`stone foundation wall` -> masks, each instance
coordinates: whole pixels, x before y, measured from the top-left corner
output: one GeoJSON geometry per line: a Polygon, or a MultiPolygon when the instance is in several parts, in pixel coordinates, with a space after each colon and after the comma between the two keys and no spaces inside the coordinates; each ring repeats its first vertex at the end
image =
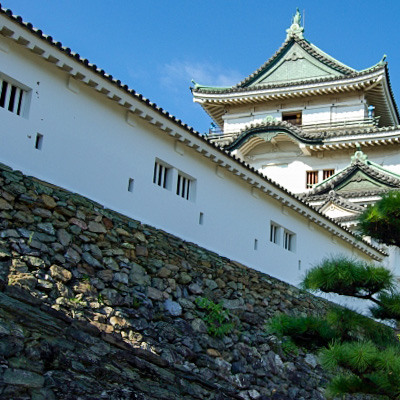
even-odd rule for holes
{"type": "Polygon", "coordinates": [[[331,306],[328,302],[171,235],[113,212],[85,198],[25,176],[4,166],[0,166],[0,398],[5,399],[240,399],[248,400],[263,399],[324,399],[323,388],[328,380],[312,354],[284,352],[278,340],[265,334],[265,321],[278,312],[321,315],[331,306]],[[203,297],[222,303],[234,324],[234,331],[220,339],[208,334],[204,311],[195,301],[203,297]]]}

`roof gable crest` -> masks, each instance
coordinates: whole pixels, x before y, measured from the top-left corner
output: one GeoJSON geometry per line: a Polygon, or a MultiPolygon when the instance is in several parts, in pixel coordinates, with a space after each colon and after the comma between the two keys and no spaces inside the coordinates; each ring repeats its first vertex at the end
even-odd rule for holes
{"type": "Polygon", "coordinates": [[[292,23],[290,27],[286,30],[287,34],[286,40],[289,40],[292,36],[296,36],[301,39],[304,39],[303,32],[304,32],[304,28],[301,24],[301,15],[299,10],[297,7],[296,12],[292,18],[292,23]]]}

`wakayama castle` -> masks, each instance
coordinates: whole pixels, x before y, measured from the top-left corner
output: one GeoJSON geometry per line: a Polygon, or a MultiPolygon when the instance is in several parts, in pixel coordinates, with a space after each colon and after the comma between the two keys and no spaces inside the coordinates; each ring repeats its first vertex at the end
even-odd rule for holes
{"type": "Polygon", "coordinates": [[[218,127],[208,138],[265,175],[278,182],[294,193],[301,195],[304,201],[315,206],[325,214],[349,227],[355,227],[357,216],[365,206],[374,202],[385,192],[400,188],[399,115],[390,84],[388,66],[384,58],[371,67],[358,71],[333,58],[305,38],[300,14],[297,10],[283,44],[261,67],[233,87],[215,87],[196,84],[192,90],[194,101],[200,104],[218,127]]]}
{"type": "MultiPolygon", "coordinates": [[[[356,235],[357,216],[367,205],[376,202],[385,192],[400,188],[400,129],[399,115],[390,84],[388,66],[385,57],[372,67],[358,71],[333,58],[306,39],[300,13],[296,11],[282,45],[261,67],[233,87],[214,87],[194,82],[193,98],[213,120],[213,128],[209,134],[200,133],[99,67],[6,9],[0,8],[0,167],[13,169],[94,200],[101,207],[108,208],[196,244],[230,259],[295,285],[299,283],[305,271],[326,257],[340,254],[356,259],[381,263],[391,268],[399,264],[397,250],[384,248],[370,240],[356,235]]],[[[0,219],[8,216],[0,208],[0,219]]]]}

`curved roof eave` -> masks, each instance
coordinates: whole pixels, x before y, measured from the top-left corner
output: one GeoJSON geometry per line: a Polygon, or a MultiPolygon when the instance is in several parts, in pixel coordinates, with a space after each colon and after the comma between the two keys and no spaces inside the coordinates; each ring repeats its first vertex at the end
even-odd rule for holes
{"type": "Polygon", "coordinates": [[[385,63],[385,73],[387,84],[389,94],[394,110],[397,120],[395,123],[397,126],[400,122],[400,115],[398,107],[396,102],[395,99],[392,87],[390,80],[389,71],[387,63],[385,63]]]}
{"type": "Polygon", "coordinates": [[[385,65],[376,65],[368,69],[347,75],[322,77],[313,79],[304,80],[289,82],[269,84],[267,85],[260,85],[249,87],[241,87],[235,86],[228,88],[214,88],[210,87],[206,90],[192,88],[192,92],[194,96],[203,94],[206,95],[227,95],[240,94],[248,92],[259,92],[276,89],[282,89],[287,88],[293,91],[296,87],[302,87],[314,85],[325,85],[334,84],[335,86],[348,84],[352,80],[364,81],[371,77],[367,76],[385,69],[385,65]]]}
{"type": "Polygon", "coordinates": [[[257,126],[251,126],[241,132],[237,138],[235,138],[233,142],[225,147],[226,150],[231,151],[239,148],[249,140],[253,136],[257,134],[270,132],[275,133],[283,133],[287,134],[292,137],[297,141],[304,144],[323,144],[322,139],[309,139],[302,137],[300,133],[301,129],[298,129],[299,132],[289,126],[290,124],[283,122],[283,123],[271,125],[261,124],[257,126]]]}

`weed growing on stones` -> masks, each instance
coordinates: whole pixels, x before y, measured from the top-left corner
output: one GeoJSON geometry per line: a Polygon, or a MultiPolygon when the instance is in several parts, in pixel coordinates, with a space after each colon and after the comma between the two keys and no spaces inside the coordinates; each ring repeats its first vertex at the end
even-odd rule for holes
{"type": "Polygon", "coordinates": [[[228,334],[233,330],[234,324],[230,322],[230,318],[229,311],[223,309],[223,303],[216,304],[213,301],[203,297],[196,298],[196,303],[198,307],[205,310],[205,313],[202,317],[203,321],[207,324],[208,332],[211,335],[220,338],[228,334]]]}

